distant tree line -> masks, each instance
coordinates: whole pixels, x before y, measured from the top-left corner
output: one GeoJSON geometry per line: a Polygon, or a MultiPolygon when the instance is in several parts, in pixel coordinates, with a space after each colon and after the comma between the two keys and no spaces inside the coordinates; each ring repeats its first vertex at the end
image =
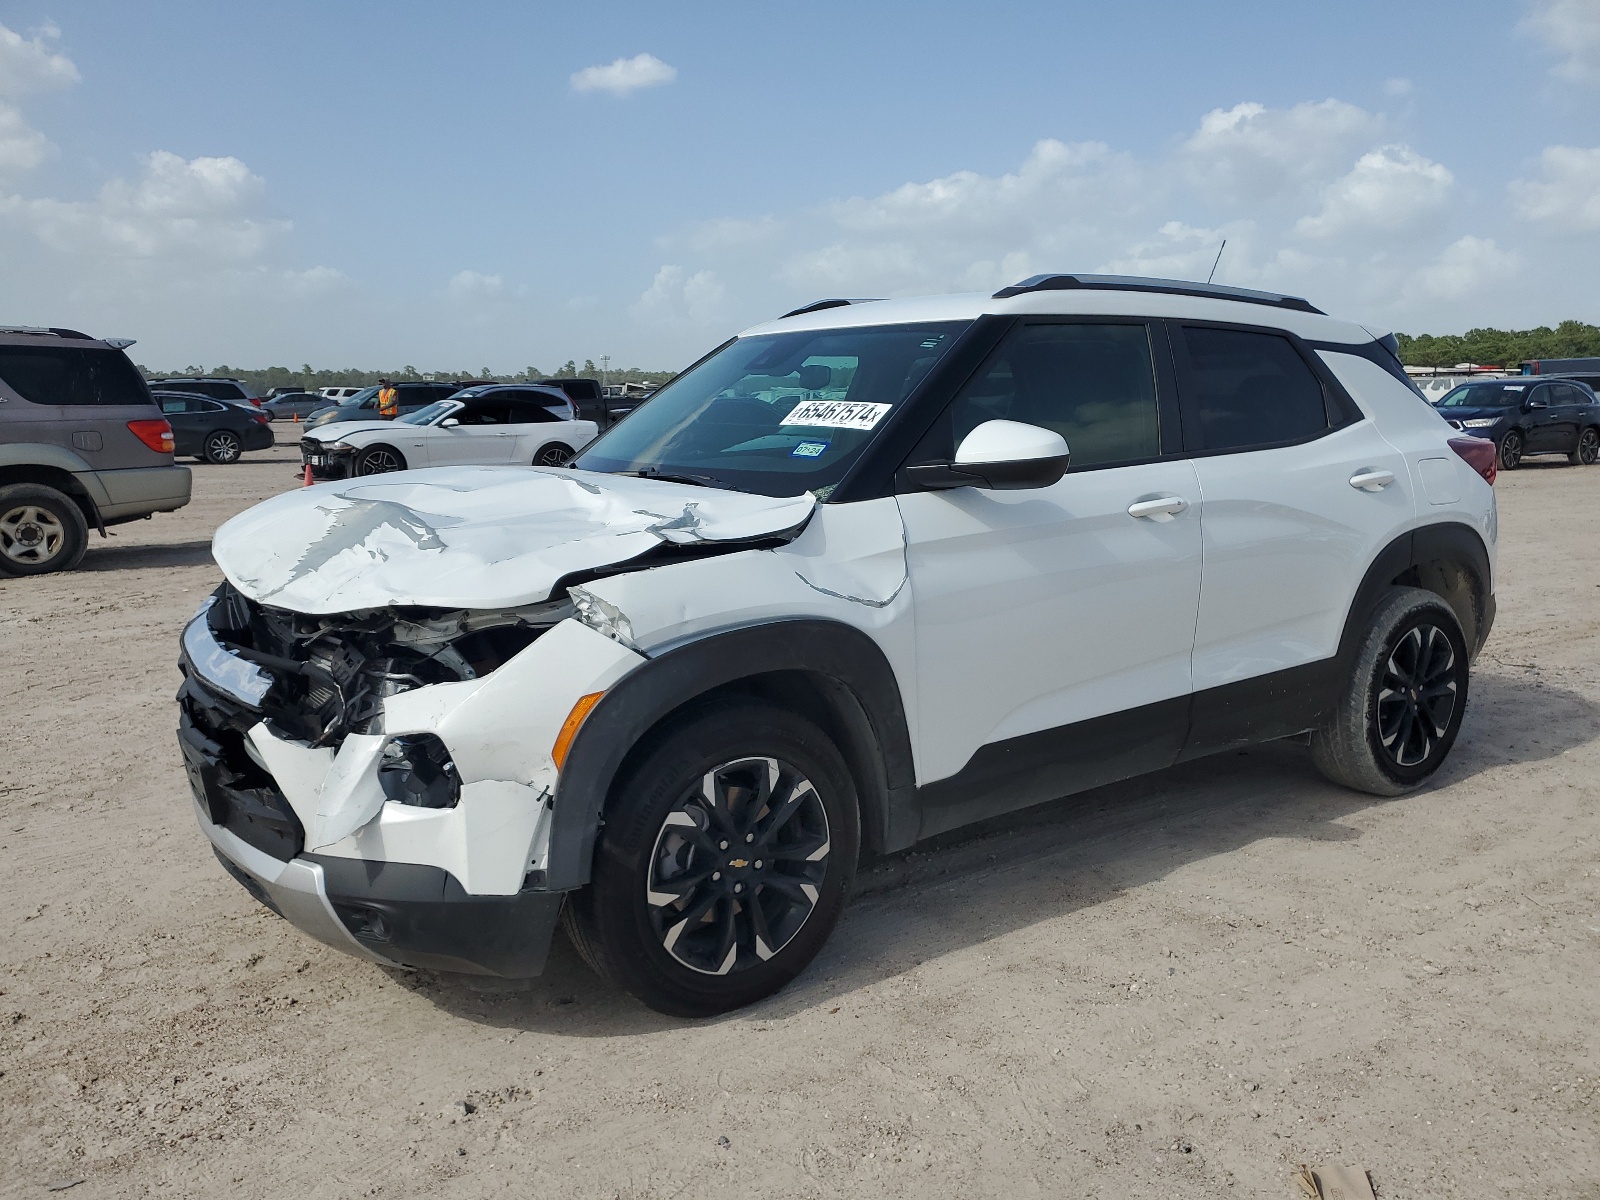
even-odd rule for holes
{"type": "MultiPolygon", "coordinates": [[[[382,378],[398,381],[443,380],[480,380],[500,382],[524,382],[547,378],[601,377],[601,371],[591,359],[580,365],[569,359],[560,369],[549,373],[533,365],[516,374],[496,374],[488,368],[421,372],[411,364],[397,370],[380,371],[354,368],[338,369],[317,369],[306,363],[298,370],[286,367],[242,368],[224,364],[210,368],[192,364],[172,371],[156,371],[144,366],[139,367],[150,378],[205,375],[233,377],[252,385],[260,392],[276,387],[302,387],[311,391],[327,386],[364,386],[375,384],[382,378]]],[[[605,381],[613,384],[650,382],[660,384],[676,373],[669,370],[653,371],[635,367],[622,369],[612,368],[604,373],[605,381]]]]}
{"type": "Polygon", "coordinates": [[[1447,367],[1464,362],[1499,365],[1514,371],[1521,362],[1539,359],[1587,357],[1600,357],[1600,327],[1573,320],[1561,322],[1556,328],[1542,327],[1523,331],[1477,328],[1460,335],[1417,335],[1397,334],[1402,362],[1407,365],[1447,367]]]}

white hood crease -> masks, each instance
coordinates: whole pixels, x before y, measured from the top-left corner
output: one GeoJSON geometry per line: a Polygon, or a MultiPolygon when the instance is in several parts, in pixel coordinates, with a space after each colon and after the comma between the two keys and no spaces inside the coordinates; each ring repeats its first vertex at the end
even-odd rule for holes
{"type": "Polygon", "coordinates": [[[813,495],[776,498],[661,481],[553,468],[453,466],[320,485],[276,496],[224,523],[214,538],[213,555],[231,584],[259,603],[315,615],[398,605],[449,608],[489,608],[541,602],[563,576],[629,561],[662,544],[735,543],[788,534],[804,526],[817,505],[813,495]]]}

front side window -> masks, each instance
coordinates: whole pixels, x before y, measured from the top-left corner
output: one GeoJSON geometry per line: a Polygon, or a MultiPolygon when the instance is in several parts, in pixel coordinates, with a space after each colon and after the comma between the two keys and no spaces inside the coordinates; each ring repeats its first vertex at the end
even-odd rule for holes
{"type": "Polygon", "coordinates": [[[1528,395],[1528,384],[1493,382],[1462,385],[1452,390],[1439,403],[1440,408],[1479,407],[1519,407],[1528,395]]]}
{"type": "Polygon", "coordinates": [[[1003,419],[1042,427],[1060,433],[1068,445],[1071,471],[1159,457],[1160,447],[1156,382],[1148,328],[1143,324],[1082,323],[1029,325],[1013,332],[951,406],[945,426],[935,434],[940,444],[924,443],[937,457],[950,457],[966,435],[986,420],[1003,419]]]}
{"type": "Polygon", "coordinates": [[[150,405],[153,399],[143,377],[120,350],[76,347],[40,346],[0,346],[0,378],[25,400],[35,404],[77,406],[108,405],[150,405]]]}
{"type": "Polygon", "coordinates": [[[825,500],[895,408],[900,406],[970,323],[964,321],[776,333],[737,339],[654,394],[625,421],[605,433],[572,465],[585,470],[678,479],[772,496],[791,496],[810,491],[825,500]]]}
{"type": "Polygon", "coordinates": [[[1277,334],[1185,326],[1182,332],[1191,367],[1191,383],[1184,404],[1185,435],[1200,450],[1237,450],[1306,440],[1329,428],[1323,386],[1289,340],[1277,334]]]}

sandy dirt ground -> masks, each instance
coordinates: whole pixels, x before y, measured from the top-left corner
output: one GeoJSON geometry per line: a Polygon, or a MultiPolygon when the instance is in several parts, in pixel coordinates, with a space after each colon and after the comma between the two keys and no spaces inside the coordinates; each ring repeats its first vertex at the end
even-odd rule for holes
{"type": "Polygon", "coordinates": [[[1502,477],[1499,621],[1478,665],[1464,734],[1435,787],[1386,803],[1325,784],[1300,746],[1282,744],[1202,762],[1049,806],[979,833],[871,866],[830,947],[786,993],[744,1012],[699,1024],[660,1017],[598,982],[559,938],[546,976],[520,992],[380,969],[322,947],[259,906],[221,870],[195,826],[174,736],[177,632],[218,577],[207,544],[220,520],[293,483],[291,449],[229,467],[196,466],[194,504],[95,543],[76,574],[0,582],[0,900],[6,917],[0,988],[0,1195],[34,1196],[75,1181],[71,1196],[393,1197],[1290,1197],[1296,1163],[1365,1165],[1383,1198],[1600,1196],[1596,1103],[1600,1080],[1600,784],[1600,470],[1541,464],[1502,477]]]}

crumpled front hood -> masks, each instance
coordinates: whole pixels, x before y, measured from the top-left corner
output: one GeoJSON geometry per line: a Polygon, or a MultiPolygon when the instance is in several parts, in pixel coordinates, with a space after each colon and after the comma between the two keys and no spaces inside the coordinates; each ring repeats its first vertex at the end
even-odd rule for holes
{"type": "Polygon", "coordinates": [[[318,615],[399,605],[450,608],[499,608],[547,600],[558,579],[573,573],[623,563],[663,544],[725,543],[762,539],[798,531],[816,507],[813,495],[775,498],[674,483],[565,469],[506,466],[440,468],[319,485],[279,495],[227,521],[214,536],[213,555],[231,584],[262,604],[318,615]]]}
{"type": "Polygon", "coordinates": [[[400,430],[399,437],[414,432],[418,427],[377,419],[371,420],[361,419],[359,420],[342,420],[312,427],[304,431],[304,437],[327,442],[338,441],[355,433],[373,430],[400,430]]]}

